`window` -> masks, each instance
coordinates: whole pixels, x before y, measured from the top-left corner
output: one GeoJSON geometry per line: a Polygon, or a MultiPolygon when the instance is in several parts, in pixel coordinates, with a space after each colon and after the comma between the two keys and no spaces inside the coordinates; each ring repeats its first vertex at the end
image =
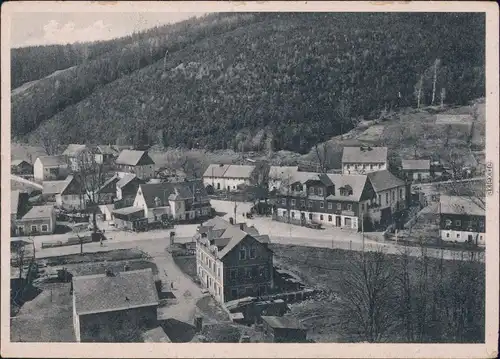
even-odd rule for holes
{"type": "Polygon", "coordinates": [[[345,226],[346,226],[350,227],[351,225],[351,218],[345,217],[344,222],[345,226]]]}
{"type": "Polygon", "coordinates": [[[295,218],[295,212],[291,212],[291,217],[294,218],[295,218]]]}
{"type": "Polygon", "coordinates": [[[337,203],[337,210],[341,210],[341,203],[337,203]]]}
{"type": "Polygon", "coordinates": [[[33,232],[37,232],[37,226],[36,225],[32,225],[31,227],[31,231],[33,232]]]}
{"type": "Polygon", "coordinates": [[[328,202],[328,209],[330,209],[331,210],[333,206],[334,205],[330,202],[328,202]]]}
{"type": "Polygon", "coordinates": [[[295,206],[295,199],[291,199],[291,206],[295,206]]]}
{"type": "Polygon", "coordinates": [[[48,225],[44,224],[41,226],[41,230],[44,232],[47,232],[48,230],[48,225]]]}
{"type": "MultiPolygon", "coordinates": [[[[256,259],[256,247],[252,246],[250,249],[250,258],[254,259],[255,257],[256,259]]],[[[293,212],[292,215],[294,214],[293,212]]]]}
{"type": "Polygon", "coordinates": [[[260,266],[259,269],[259,277],[264,277],[265,275],[265,267],[260,266]]]}
{"type": "Polygon", "coordinates": [[[448,238],[450,237],[450,233],[448,231],[446,234],[447,239],[448,238]]]}
{"type": "Polygon", "coordinates": [[[305,207],[305,200],[301,200],[300,202],[302,207],[305,207]]]}
{"type": "Polygon", "coordinates": [[[220,280],[221,277],[221,274],[220,267],[218,267],[217,270],[217,276],[220,280]]]}
{"type": "Polygon", "coordinates": [[[287,204],[286,199],[287,198],[283,198],[282,201],[282,205],[286,205],[287,204]]]}
{"type": "Polygon", "coordinates": [[[312,201],[308,201],[308,207],[311,208],[312,208],[312,203],[313,205],[312,201]]]}
{"type": "Polygon", "coordinates": [[[386,199],[386,204],[390,203],[389,202],[389,193],[386,193],[386,197],[385,195],[386,199]]]}
{"type": "Polygon", "coordinates": [[[373,164],[370,164],[370,170],[373,170],[373,164]]]}
{"type": "Polygon", "coordinates": [[[322,201],[320,201],[320,208],[324,208],[324,202],[322,201]]]}
{"type": "Polygon", "coordinates": [[[323,189],[322,188],[318,188],[318,195],[322,196],[323,194],[323,189]]]}
{"type": "Polygon", "coordinates": [[[351,204],[347,204],[347,209],[348,211],[352,211],[352,205],[351,204]]]}
{"type": "Polygon", "coordinates": [[[380,170],[383,166],[383,165],[381,162],[378,166],[380,170]]]}
{"type": "Polygon", "coordinates": [[[361,204],[361,211],[364,212],[364,204],[361,204]]]}
{"type": "Polygon", "coordinates": [[[245,246],[241,246],[240,248],[239,257],[240,260],[245,260],[246,258],[246,248],[245,246]]]}
{"type": "Polygon", "coordinates": [[[237,270],[235,269],[231,269],[230,272],[230,279],[236,279],[237,277],[237,270]]]}
{"type": "Polygon", "coordinates": [[[461,220],[455,220],[455,225],[457,226],[461,226],[461,220]]]}
{"type": "Polygon", "coordinates": [[[395,191],[392,191],[392,199],[394,202],[395,198],[395,191]]]}
{"type": "Polygon", "coordinates": [[[331,222],[332,222],[332,217],[330,214],[328,217],[328,221],[331,222]]]}
{"type": "Polygon", "coordinates": [[[399,190],[399,199],[402,199],[403,197],[403,190],[401,187],[399,190]]]}
{"type": "Polygon", "coordinates": [[[452,220],[448,219],[445,220],[445,225],[447,226],[451,226],[452,224],[452,220]]]}
{"type": "Polygon", "coordinates": [[[366,165],[364,163],[362,166],[363,171],[364,170],[366,169],[366,165]]]}
{"type": "Polygon", "coordinates": [[[312,220],[313,218],[311,217],[313,217],[312,213],[309,213],[309,219],[312,220]]]}
{"type": "Polygon", "coordinates": [[[460,233],[457,233],[456,237],[459,238],[460,238],[460,233]]]}
{"type": "Polygon", "coordinates": [[[320,220],[323,220],[324,216],[323,218],[323,215],[320,215],[320,220]]]}

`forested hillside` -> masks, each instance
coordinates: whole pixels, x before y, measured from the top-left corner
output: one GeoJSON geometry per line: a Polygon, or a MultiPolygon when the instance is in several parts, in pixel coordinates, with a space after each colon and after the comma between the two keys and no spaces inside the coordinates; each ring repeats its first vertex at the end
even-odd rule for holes
{"type": "Polygon", "coordinates": [[[189,26],[178,24],[168,35],[157,29],[155,35],[144,36],[124,47],[108,44],[110,50],[65,72],[41,80],[23,91],[15,91],[12,108],[13,136],[44,144],[78,142],[122,143],[214,148],[257,149],[286,149],[301,152],[308,151],[313,144],[350,129],[360,117],[378,117],[381,111],[397,107],[436,104],[461,104],[484,95],[484,16],[480,14],[388,14],[343,14],[309,13],[245,14],[220,14],[190,21],[189,26]]]}

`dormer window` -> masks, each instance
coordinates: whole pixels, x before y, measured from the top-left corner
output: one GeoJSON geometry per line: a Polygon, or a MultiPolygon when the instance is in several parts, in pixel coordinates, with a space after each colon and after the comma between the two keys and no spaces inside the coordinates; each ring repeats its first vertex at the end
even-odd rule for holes
{"type": "Polygon", "coordinates": [[[241,246],[240,248],[239,255],[239,259],[241,260],[245,260],[246,258],[246,248],[245,246],[241,246]]]}
{"type": "Polygon", "coordinates": [[[322,196],[323,194],[323,189],[322,188],[318,188],[318,195],[322,196]]]}
{"type": "Polygon", "coordinates": [[[310,187],[309,189],[309,193],[310,195],[314,195],[314,187],[310,187]]]}

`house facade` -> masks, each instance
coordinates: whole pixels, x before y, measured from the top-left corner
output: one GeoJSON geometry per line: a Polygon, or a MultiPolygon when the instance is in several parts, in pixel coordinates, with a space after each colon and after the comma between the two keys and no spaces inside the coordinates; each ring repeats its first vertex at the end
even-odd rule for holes
{"type": "Polygon", "coordinates": [[[455,196],[447,196],[441,195],[439,204],[440,208],[440,237],[442,241],[451,242],[467,242],[483,246],[485,245],[485,219],[484,199],[455,196]]]}
{"type": "Polygon", "coordinates": [[[387,147],[376,147],[363,146],[359,147],[344,147],[342,158],[342,174],[367,174],[373,172],[380,171],[388,169],[388,152],[387,147]]]}
{"type": "Polygon", "coordinates": [[[17,222],[20,219],[27,213],[30,208],[29,203],[29,194],[26,192],[22,192],[18,190],[13,190],[15,191],[11,191],[11,205],[10,210],[11,232],[12,235],[18,235],[19,233],[17,222]]]}
{"type": "Polygon", "coordinates": [[[119,201],[121,207],[131,206],[134,202],[138,190],[140,185],[144,183],[145,181],[139,178],[135,174],[123,173],[118,173],[118,177],[119,179],[116,183],[116,200],[119,201]]]}
{"type": "Polygon", "coordinates": [[[115,161],[118,156],[120,151],[115,147],[110,145],[98,145],[93,150],[95,161],[98,164],[110,165],[114,164],[115,161]]]}
{"type": "Polygon", "coordinates": [[[249,186],[252,185],[254,173],[256,166],[244,165],[211,164],[203,174],[203,182],[205,187],[210,186],[215,190],[238,191],[239,187],[243,185],[249,186]]]}
{"type": "Polygon", "coordinates": [[[376,194],[376,205],[370,211],[370,218],[377,224],[387,225],[391,223],[396,219],[398,214],[408,206],[407,202],[407,188],[405,182],[394,175],[386,169],[385,171],[381,171],[370,173],[367,176],[376,194]]]}
{"type": "Polygon", "coordinates": [[[56,225],[56,217],[55,208],[51,205],[46,205],[42,206],[35,206],[30,209],[22,218],[16,221],[17,234],[21,236],[36,235],[49,234],[54,233],[56,225]]]}
{"type": "Polygon", "coordinates": [[[65,185],[63,186],[61,191],[55,195],[55,201],[57,206],[66,210],[82,210],[86,208],[86,200],[85,193],[80,182],[73,176],[69,176],[65,181],[65,185]]]}
{"type": "Polygon", "coordinates": [[[410,181],[420,181],[429,179],[431,176],[431,167],[430,160],[402,160],[402,172],[405,178],[410,181]]]}
{"type": "Polygon", "coordinates": [[[145,180],[155,177],[155,164],[149,155],[147,151],[143,151],[131,150],[126,149],[121,151],[115,162],[115,166],[117,171],[125,173],[134,174],[139,178],[145,180]]]}
{"type": "Polygon", "coordinates": [[[203,285],[217,301],[221,303],[249,296],[260,296],[270,293],[274,289],[273,270],[273,252],[268,248],[269,236],[260,236],[254,227],[248,227],[244,224],[231,224],[218,216],[200,225],[195,236],[196,250],[197,274],[203,285]]]}
{"type": "Polygon", "coordinates": [[[193,220],[199,218],[208,217],[212,211],[209,198],[201,180],[193,180],[192,181],[153,183],[141,184],[137,192],[133,205],[133,207],[140,208],[144,211],[144,215],[147,219],[149,223],[163,221],[167,219],[180,220],[193,220]]]}
{"type": "Polygon", "coordinates": [[[361,230],[362,219],[371,215],[371,210],[375,205],[376,197],[374,189],[366,175],[323,174],[312,172],[297,172],[289,179],[289,185],[278,187],[275,196],[275,206],[273,218],[282,221],[303,225],[309,223],[314,223],[355,230],[361,230]]]}
{"type": "Polygon", "coordinates": [[[43,156],[37,158],[34,164],[34,178],[36,181],[57,180],[65,179],[69,172],[68,164],[64,156],[43,156]]]}
{"type": "Polygon", "coordinates": [[[268,180],[268,191],[272,191],[280,187],[284,183],[288,183],[290,179],[294,173],[299,171],[299,166],[270,166],[268,180]]]}
{"type": "Polygon", "coordinates": [[[77,342],[124,342],[137,340],[143,330],[154,327],[157,323],[157,310],[159,302],[158,294],[155,285],[152,269],[145,269],[115,273],[108,271],[104,274],[81,276],[73,277],[72,281],[73,293],[73,325],[77,342]]]}
{"type": "Polygon", "coordinates": [[[82,163],[88,162],[91,158],[92,154],[90,149],[86,145],[78,144],[70,144],[61,155],[65,156],[69,166],[69,169],[73,172],[80,172],[82,163]]]}
{"type": "Polygon", "coordinates": [[[21,160],[12,160],[11,163],[11,173],[14,174],[21,176],[29,176],[33,175],[33,165],[28,162],[29,161],[21,160]]]}

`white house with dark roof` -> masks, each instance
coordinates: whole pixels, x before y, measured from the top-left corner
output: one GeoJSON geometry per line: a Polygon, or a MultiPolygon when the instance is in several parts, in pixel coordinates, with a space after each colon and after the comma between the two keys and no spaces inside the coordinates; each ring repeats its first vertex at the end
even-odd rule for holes
{"type": "Polygon", "coordinates": [[[268,235],[259,235],[255,227],[248,227],[245,223],[231,224],[220,217],[216,217],[209,220],[198,227],[197,233],[194,238],[196,242],[196,254],[197,272],[202,284],[218,302],[222,303],[239,298],[251,296],[261,296],[269,293],[274,288],[273,271],[273,252],[267,247],[270,242],[268,235]]]}
{"type": "Polygon", "coordinates": [[[387,147],[380,147],[361,146],[357,147],[344,147],[342,158],[342,173],[347,174],[365,174],[388,169],[388,151],[387,147]]]}
{"type": "Polygon", "coordinates": [[[72,175],[69,175],[65,180],[57,181],[44,181],[43,186],[42,195],[46,201],[55,202],[58,207],[68,210],[80,210],[85,208],[85,194],[80,182],[72,175]]]}
{"type": "Polygon", "coordinates": [[[94,157],[97,164],[112,164],[119,155],[120,151],[115,147],[111,145],[97,145],[93,150],[94,157]]]}
{"type": "Polygon", "coordinates": [[[404,175],[408,180],[419,181],[425,180],[431,177],[431,165],[429,159],[409,160],[404,159],[402,162],[402,171],[404,175]]]}
{"type": "Polygon", "coordinates": [[[45,205],[41,206],[35,206],[30,209],[22,218],[16,221],[17,233],[21,236],[33,235],[48,234],[54,233],[56,225],[56,215],[54,206],[50,205],[45,205]]]}
{"type": "Polygon", "coordinates": [[[34,179],[37,181],[54,180],[65,179],[69,172],[68,164],[65,156],[42,156],[37,158],[34,164],[34,179]]]}
{"type": "Polygon", "coordinates": [[[79,172],[82,162],[83,161],[88,162],[92,155],[91,151],[86,145],[80,144],[69,144],[68,146],[62,154],[67,160],[71,171],[75,172],[79,172]]]}
{"type": "Polygon", "coordinates": [[[205,187],[212,186],[214,190],[218,190],[237,191],[239,185],[251,185],[256,166],[250,165],[238,165],[216,164],[211,164],[203,174],[203,183],[205,187]]]}
{"type": "Polygon", "coordinates": [[[385,224],[391,223],[393,219],[393,215],[397,212],[401,211],[406,208],[407,204],[406,193],[406,186],[405,182],[397,177],[387,170],[369,173],[367,176],[375,192],[377,198],[376,202],[378,206],[373,208],[371,211],[371,218],[375,221],[385,224]]]}
{"type": "Polygon", "coordinates": [[[448,242],[469,242],[478,245],[485,245],[485,223],[486,219],[485,208],[485,199],[474,196],[451,196],[441,195],[439,204],[440,224],[440,234],[441,240],[448,242]]]}
{"type": "Polygon", "coordinates": [[[151,268],[138,270],[117,272],[110,271],[100,274],[72,277],[73,301],[73,325],[77,342],[125,342],[127,337],[133,342],[135,332],[139,337],[144,329],[156,326],[157,322],[157,311],[159,299],[154,279],[154,275],[151,268]]]}
{"type": "Polygon", "coordinates": [[[11,161],[11,173],[23,176],[26,176],[33,175],[33,165],[27,161],[25,160],[20,159],[16,159],[11,161]]]}
{"type": "Polygon", "coordinates": [[[134,174],[139,178],[145,180],[149,179],[154,177],[155,173],[155,163],[149,155],[147,151],[142,151],[125,149],[121,151],[115,162],[116,167],[119,172],[134,174]]]}

